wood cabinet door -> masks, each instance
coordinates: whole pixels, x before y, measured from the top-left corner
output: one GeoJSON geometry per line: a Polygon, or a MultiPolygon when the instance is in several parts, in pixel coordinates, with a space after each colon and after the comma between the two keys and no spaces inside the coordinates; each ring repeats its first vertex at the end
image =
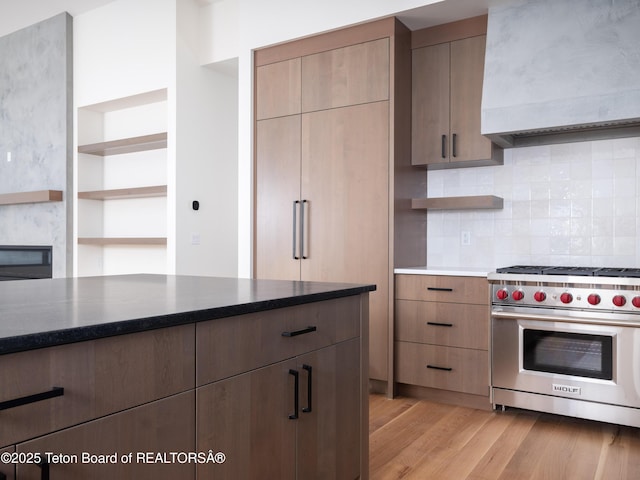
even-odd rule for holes
{"type": "Polygon", "coordinates": [[[459,162],[486,159],[492,158],[492,146],[490,140],[481,135],[481,104],[486,36],[482,35],[452,42],[451,47],[451,134],[456,136],[455,157],[452,156],[451,161],[459,162]]]}
{"type": "MultiPolygon", "coordinates": [[[[0,474],[4,474],[7,480],[15,480],[15,467],[13,463],[6,462],[4,461],[0,461],[0,474]]],[[[12,453],[16,452],[14,447],[8,447],[0,450],[0,454],[12,453]]]]}
{"type": "Polygon", "coordinates": [[[301,280],[330,281],[376,284],[377,290],[370,295],[370,377],[382,380],[387,379],[388,350],[389,269],[390,265],[389,234],[389,103],[385,101],[310,113],[302,115],[302,197],[305,201],[304,258],[301,263],[301,280]]]}
{"type": "Polygon", "coordinates": [[[300,373],[300,392],[301,410],[297,432],[298,479],[355,479],[360,477],[361,414],[360,367],[359,339],[354,339],[296,358],[296,368],[300,373]]]}
{"type": "Polygon", "coordinates": [[[412,53],[412,165],[421,165],[448,162],[450,154],[450,94],[449,82],[450,76],[450,47],[448,43],[414,49],[412,53]]]}
{"type": "Polygon", "coordinates": [[[295,368],[294,361],[287,361],[207,385],[197,390],[197,451],[221,451],[227,456],[223,464],[201,464],[197,466],[197,478],[234,479],[272,479],[291,480],[295,478],[295,440],[297,420],[289,418],[294,412],[295,379],[288,371],[295,368]]]}
{"type": "MultiPolygon", "coordinates": [[[[169,462],[159,461],[172,452],[195,452],[195,432],[194,391],[190,391],[115,414],[17,445],[17,452],[28,452],[76,455],[61,463],[50,461],[49,470],[51,480],[79,480],[84,479],[101,480],[122,479],[151,480],[166,478],[195,479],[195,467],[194,463],[169,462]],[[129,453],[133,454],[130,462],[122,459],[129,453]],[[97,457],[83,457],[83,453],[97,457]]],[[[42,478],[42,469],[36,465],[18,464],[16,477],[22,480],[36,480],[42,478]]]]}
{"type": "Polygon", "coordinates": [[[362,43],[302,57],[302,112],[308,112],[378,101],[389,99],[390,85],[390,60],[389,37],[362,43]]]}
{"type": "Polygon", "coordinates": [[[299,202],[300,198],[300,141],[301,131],[299,115],[278,118],[258,121],[257,126],[256,156],[255,167],[256,190],[255,194],[254,277],[260,279],[273,279],[300,280],[300,261],[294,257],[299,256],[299,227],[301,206],[299,202]]]}
{"type": "Polygon", "coordinates": [[[301,58],[288,60],[262,66],[256,68],[256,119],[259,120],[296,114],[300,113],[301,105],[301,58]]]}

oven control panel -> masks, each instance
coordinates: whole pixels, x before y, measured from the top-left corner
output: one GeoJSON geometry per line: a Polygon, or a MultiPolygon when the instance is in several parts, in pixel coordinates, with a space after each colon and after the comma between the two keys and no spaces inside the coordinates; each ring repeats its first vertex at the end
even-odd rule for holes
{"type": "Polygon", "coordinates": [[[492,284],[492,295],[491,302],[495,305],[509,305],[514,306],[519,305],[531,307],[537,306],[559,308],[569,308],[591,310],[602,310],[640,313],[640,290],[622,290],[602,288],[549,286],[533,285],[492,284]]]}

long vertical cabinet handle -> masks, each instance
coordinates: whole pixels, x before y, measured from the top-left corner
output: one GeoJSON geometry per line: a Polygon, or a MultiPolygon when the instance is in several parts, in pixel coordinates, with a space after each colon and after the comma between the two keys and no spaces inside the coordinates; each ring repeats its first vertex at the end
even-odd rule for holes
{"type": "Polygon", "coordinates": [[[446,158],[446,136],[444,133],[441,137],[441,156],[443,159],[446,158]]]}
{"type": "Polygon", "coordinates": [[[298,419],[299,415],[299,372],[293,369],[289,369],[289,374],[294,376],[294,413],[288,416],[289,419],[294,420],[298,419]]]}
{"type": "Polygon", "coordinates": [[[303,413],[312,413],[312,367],[309,365],[303,364],[302,368],[308,372],[307,385],[307,406],[302,409],[303,413]]]}
{"type": "Polygon", "coordinates": [[[453,133],[455,134],[452,134],[452,155],[453,157],[457,157],[457,134],[453,133]]]}
{"type": "Polygon", "coordinates": [[[292,216],[293,220],[293,226],[292,230],[293,234],[292,249],[292,256],[294,260],[298,260],[300,258],[295,254],[297,253],[296,248],[297,244],[296,239],[297,241],[297,207],[300,202],[296,199],[293,203],[293,212],[292,216]]]}
{"type": "Polygon", "coordinates": [[[305,225],[305,208],[308,203],[308,200],[302,200],[301,204],[300,215],[301,220],[300,221],[301,224],[300,229],[300,247],[301,259],[305,259],[309,258],[305,254],[304,249],[305,243],[304,239],[305,225]]]}
{"type": "Polygon", "coordinates": [[[41,468],[41,480],[49,480],[50,478],[50,467],[49,463],[43,460],[42,462],[37,465],[41,468]]]}

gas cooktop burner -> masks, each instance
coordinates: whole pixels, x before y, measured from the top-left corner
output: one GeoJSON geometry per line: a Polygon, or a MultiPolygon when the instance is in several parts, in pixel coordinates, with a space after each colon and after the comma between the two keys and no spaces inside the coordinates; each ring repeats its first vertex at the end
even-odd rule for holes
{"type": "Polygon", "coordinates": [[[552,266],[538,266],[517,265],[513,266],[498,268],[495,273],[522,274],[545,275],[563,275],[586,276],[616,277],[625,278],[640,278],[640,268],[610,268],[588,267],[574,267],[552,266]]]}

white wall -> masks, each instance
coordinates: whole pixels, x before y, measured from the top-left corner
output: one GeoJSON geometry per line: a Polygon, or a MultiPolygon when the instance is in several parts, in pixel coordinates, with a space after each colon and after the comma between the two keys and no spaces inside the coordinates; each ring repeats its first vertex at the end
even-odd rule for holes
{"type": "Polygon", "coordinates": [[[76,108],[148,91],[169,87],[175,77],[175,0],[120,0],[74,17],[74,95],[76,108]]]}
{"type": "Polygon", "coordinates": [[[200,66],[198,43],[198,29],[193,26],[199,24],[200,9],[194,0],[179,0],[177,15],[178,33],[177,37],[176,90],[176,167],[176,274],[228,276],[236,277],[238,248],[237,237],[238,225],[237,200],[237,148],[238,144],[237,127],[237,76],[200,66]],[[192,210],[193,200],[199,201],[199,210],[192,210]]]}

